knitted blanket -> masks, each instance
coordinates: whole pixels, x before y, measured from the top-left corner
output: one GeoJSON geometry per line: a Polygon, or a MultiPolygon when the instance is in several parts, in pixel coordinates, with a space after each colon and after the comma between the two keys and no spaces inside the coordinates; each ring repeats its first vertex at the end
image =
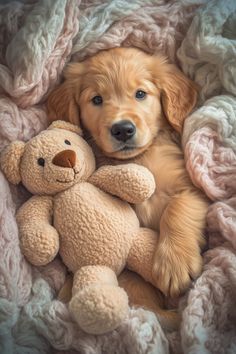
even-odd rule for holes
{"type": "Polygon", "coordinates": [[[117,330],[102,336],[89,335],[82,332],[71,318],[66,305],[56,300],[56,294],[65,280],[66,270],[63,264],[57,259],[47,266],[38,268],[30,266],[20,252],[15,213],[17,209],[29,196],[23,187],[10,186],[0,171],[0,354],[69,353],[103,354],[186,353],[236,353],[236,177],[236,2],[232,0],[131,0],[26,0],[8,2],[0,6],[0,150],[11,141],[18,139],[27,140],[46,127],[45,102],[48,94],[61,80],[63,67],[69,62],[81,60],[103,49],[119,46],[135,46],[146,50],[151,53],[162,52],[181,67],[184,72],[202,87],[199,105],[193,114],[187,118],[184,129],[183,142],[187,168],[194,184],[202,188],[212,201],[207,217],[209,248],[204,255],[204,271],[180,302],[180,310],[183,317],[180,332],[164,333],[155,315],[148,311],[131,308],[127,319],[117,330]]]}

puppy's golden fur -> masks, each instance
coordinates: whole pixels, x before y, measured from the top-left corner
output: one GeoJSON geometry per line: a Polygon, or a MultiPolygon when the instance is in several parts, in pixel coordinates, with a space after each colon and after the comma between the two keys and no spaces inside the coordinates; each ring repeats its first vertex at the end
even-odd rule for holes
{"type": "Polygon", "coordinates": [[[188,287],[192,279],[199,275],[202,267],[202,261],[200,250],[204,243],[203,238],[203,232],[205,225],[205,217],[208,204],[205,198],[201,193],[191,182],[185,168],[183,153],[176,138],[176,132],[181,133],[184,120],[196,104],[197,96],[197,90],[193,82],[186,78],[175,66],[168,63],[166,59],[160,56],[152,56],[133,48],[116,48],[101,52],[81,63],[69,64],[65,73],[65,81],[55,90],[50,95],[48,101],[49,120],[60,119],[65,119],[82,126],[92,140],[99,164],[134,162],[144,165],[151,170],[155,177],[157,186],[155,194],[147,201],[134,207],[142,225],[157,230],[157,247],[153,265],[153,273],[158,280],[159,287],[164,294],[177,295],[188,287]],[[136,127],[136,132],[130,143],[118,141],[111,135],[111,128],[114,123],[123,120],[131,121],[136,127]],[[142,100],[137,100],[134,93],[141,89],[147,93],[146,97],[142,100]],[[104,100],[101,105],[93,105],[92,98],[98,95],[104,100]]]}

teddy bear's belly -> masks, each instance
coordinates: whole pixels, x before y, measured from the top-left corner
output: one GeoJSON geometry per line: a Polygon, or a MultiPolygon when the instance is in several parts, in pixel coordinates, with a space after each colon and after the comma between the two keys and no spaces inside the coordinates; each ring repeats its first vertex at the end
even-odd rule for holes
{"type": "Polygon", "coordinates": [[[139,227],[139,223],[135,213],[128,204],[103,192],[94,186],[88,183],[80,183],[66,191],[59,194],[55,197],[54,212],[54,224],[60,235],[60,253],[65,264],[74,272],[80,267],[88,265],[105,265],[110,267],[117,273],[121,271],[125,264],[130,247],[134,237],[139,227]]]}

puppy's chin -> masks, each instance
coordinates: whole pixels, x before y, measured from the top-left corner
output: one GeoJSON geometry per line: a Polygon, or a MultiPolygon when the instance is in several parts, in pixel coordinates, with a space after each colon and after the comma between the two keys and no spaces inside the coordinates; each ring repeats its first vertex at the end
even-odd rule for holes
{"type": "Polygon", "coordinates": [[[103,150],[103,152],[106,156],[117,159],[122,160],[130,159],[138,156],[146,151],[148,147],[152,144],[152,141],[150,141],[144,146],[140,147],[124,148],[120,150],[116,151],[108,152],[103,150]]]}

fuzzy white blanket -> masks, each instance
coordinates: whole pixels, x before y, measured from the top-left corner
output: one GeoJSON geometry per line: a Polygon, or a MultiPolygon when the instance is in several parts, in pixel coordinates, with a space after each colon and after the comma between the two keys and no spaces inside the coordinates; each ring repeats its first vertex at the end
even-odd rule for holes
{"type": "Polygon", "coordinates": [[[62,75],[62,71],[67,62],[80,60],[102,49],[118,46],[136,46],[152,53],[156,51],[164,53],[202,87],[199,107],[186,121],[183,140],[187,168],[194,183],[204,190],[213,202],[208,213],[208,225],[209,249],[204,255],[205,265],[203,273],[179,303],[183,318],[180,332],[164,333],[155,315],[142,309],[130,309],[129,318],[116,330],[104,336],[94,336],[83,333],[71,319],[66,305],[54,299],[65,279],[66,269],[60,261],[56,260],[49,265],[38,269],[30,266],[21,255],[15,218],[15,210],[30,196],[23,188],[10,186],[0,171],[0,354],[70,353],[103,354],[186,353],[236,353],[236,177],[236,2],[232,0],[178,0],[106,0],[27,0],[23,2],[15,1],[0,6],[0,149],[13,140],[30,138],[46,127],[45,101],[48,94],[58,83],[62,75]]]}

